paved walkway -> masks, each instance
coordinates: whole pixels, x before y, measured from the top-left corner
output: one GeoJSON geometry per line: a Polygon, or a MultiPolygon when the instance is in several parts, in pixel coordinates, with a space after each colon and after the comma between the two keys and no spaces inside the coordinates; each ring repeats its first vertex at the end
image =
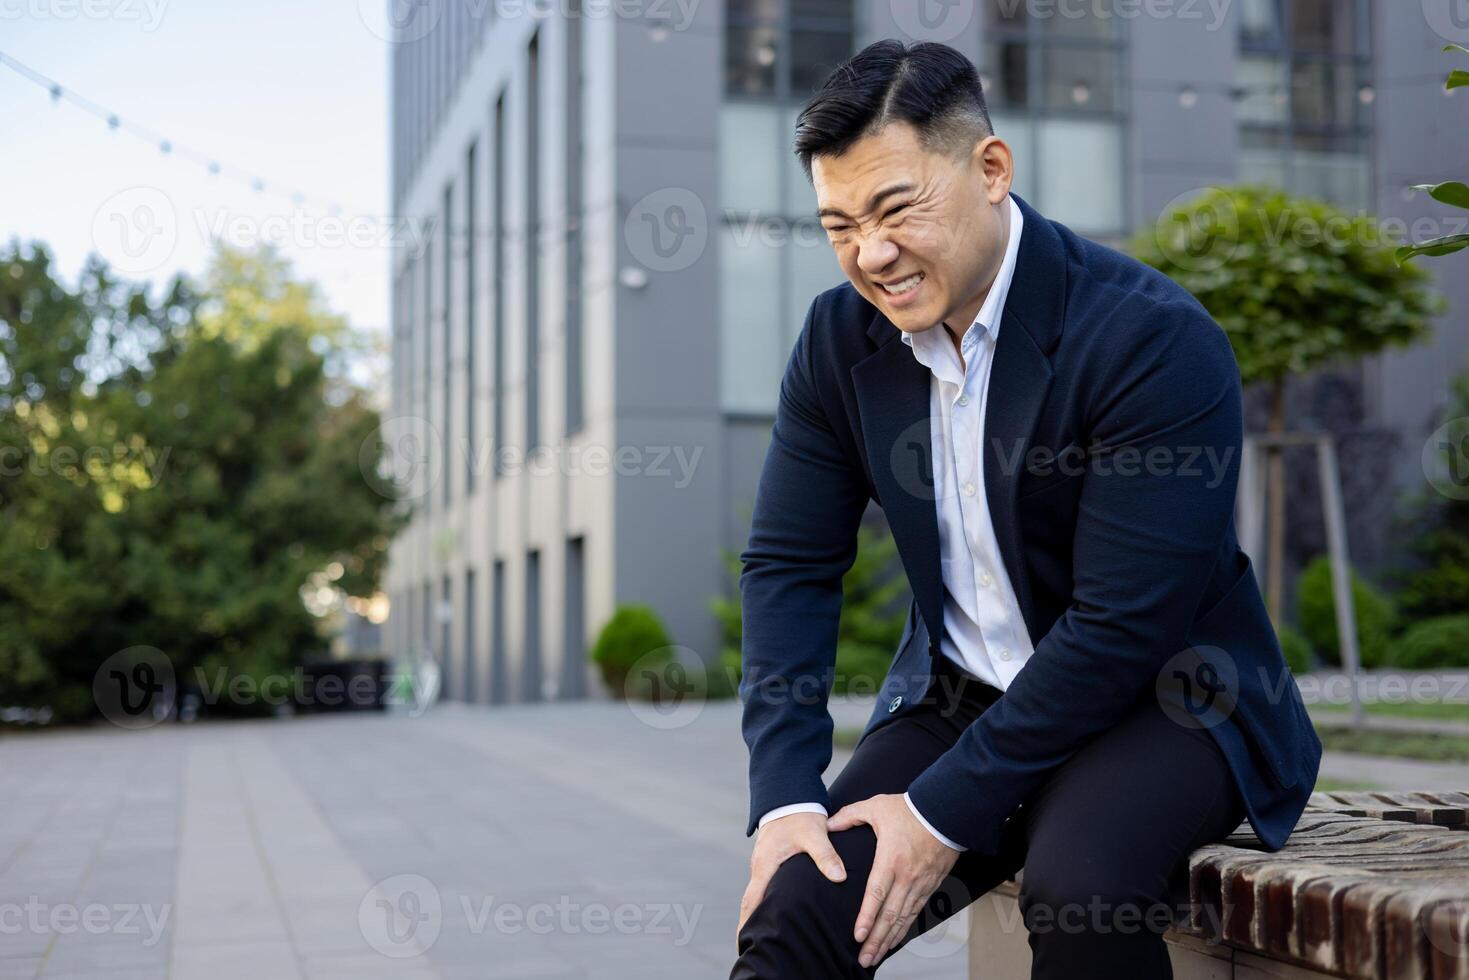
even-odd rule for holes
{"type": "MultiPolygon", "coordinates": [[[[234,980],[480,978],[720,978],[728,975],[751,843],[744,835],[746,757],[734,701],[708,706],[688,724],[665,731],[621,705],[606,702],[482,709],[448,707],[418,718],[371,715],[22,735],[0,742],[0,977],[234,980]]],[[[884,973],[894,977],[963,978],[961,915],[901,953],[884,973]]],[[[866,705],[835,712],[845,724],[865,721],[866,705]]],[[[848,756],[839,752],[829,779],[848,756]]]]}
{"type": "MultiPolygon", "coordinates": [[[[0,738],[0,978],[231,980],[482,978],[721,978],[728,974],[751,841],[744,836],[746,756],[734,701],[710,705],[673,727],[665,716],[604,702],[481,709],[444,707],[420,718],[372,715],[159,727],[136,733],[107,728],[0,738]]],[[[1466,768],[1332,756],[1322,774],[1404,788],[1469,788],[1466,768]]],[[[959,915],[900,953],[883,975],[922,980],[965,976],[964,917],[959,915]]],[[[833,705],[838,726],[859,727],[871,702],[833,705]]],[[[850,756],[838,751],[828,780],[850,756]]]]}

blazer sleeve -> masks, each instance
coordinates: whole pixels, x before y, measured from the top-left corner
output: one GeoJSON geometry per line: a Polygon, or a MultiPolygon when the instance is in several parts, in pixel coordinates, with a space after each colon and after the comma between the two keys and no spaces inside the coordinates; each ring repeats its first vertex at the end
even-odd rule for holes
{"type": "Polygon", "coordinates": [[[913,803],[941,833],[981,853],[996,853],[1003,824],[1043,780],[1089,740],[1117,724],[1150,689],[1169,660],[1186,649],[1186,636],[1232,521],[1242,436],[1240,374],[1226,335],[1200,307],[1180,301],[1159,305],[1117,334],[1088,398],[1089,451],[1085,461],[1073,542],[1073,599],[1003,694],[908,789],[913,803]],[[1228,463],[1221,468],[1185,460],[1208,459],[1207,452],[1228,463]]]}
{"type": "Polygon", "coordinates": [[[836,644],[842,601],[842,577],[855,560],[858,525],[870,495],[859,462],[852,459],[835,434],[815,381],[814,335],[823,322],[820,295],[812,304],[783,375],[771,438],[757,487],[748,546],[741,554],[742,670],[739,692],[743,702],[742,733],[749,750],[750,812],[747,836],[754,833],[760,815],[792,803],[818,803],[829,810],[830,801],[822,776],[832,756],[832,723],[826,704],[834,678],[836,644]]]}

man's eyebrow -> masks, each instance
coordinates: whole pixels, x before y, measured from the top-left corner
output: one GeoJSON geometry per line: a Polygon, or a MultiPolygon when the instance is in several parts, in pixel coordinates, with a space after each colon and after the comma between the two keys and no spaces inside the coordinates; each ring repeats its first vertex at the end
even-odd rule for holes
{"type": "MultiPolygon", "coordinates": [[[[915,187],[911,183],[903,182],[891,185],[876,193],[869,203],[869,210],[876,210],[885,198],[895,195],[912,191],[915,187]]],[[[818,209],[817,215],[818,219],[828,216],[841,217],[850,217],[839,209],[830,207],[818,209]]]]}

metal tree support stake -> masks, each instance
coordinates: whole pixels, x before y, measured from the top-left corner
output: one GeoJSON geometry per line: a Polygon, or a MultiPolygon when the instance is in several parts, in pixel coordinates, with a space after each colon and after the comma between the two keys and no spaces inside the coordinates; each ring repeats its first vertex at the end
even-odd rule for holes
{"type": "Polygon", "coordinates": [[[1335,614],[1343,666],[1350,680],[1351,718],[1354,725],[1365,721],[1359,690],[1360,657],[1351,579],[1343,498],[1333,436],[1327,433],[1246,434],[1241,464],[1240,491],[1237,497],[1236,519],[1243,548],[1253,557],[1260,553],[1265,523],[1265,469],[1260,458],[1262,451],[1280,450],[1288,446],[1306,445],[1315,448],[1331,571],[1335,614]]]}

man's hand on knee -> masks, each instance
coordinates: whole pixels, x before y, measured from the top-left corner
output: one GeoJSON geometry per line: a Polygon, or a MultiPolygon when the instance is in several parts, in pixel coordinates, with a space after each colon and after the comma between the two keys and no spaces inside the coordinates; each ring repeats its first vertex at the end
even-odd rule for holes
{"type": "Polygon", "coordinates": [[[939,841],[914,815],[900,794],[883,794],[845,806],[827,820],[827,830],[835,832],[863,824],[871,826],[878,840],[874,861],[854,930],[854,940],[864,943],[858,958],[863,967],[874,965],[904,937],[917,916],[956,863],[960,852],[939,841]]]}
{"type": "Polygon", "coordinates": [[[828,833],[826,815],[815,812],[797,812],[771,820],[758,831],[751,859],[751,877],[741,901],[737,935],[742,930],[746,920],[763,898],[767,886],[775,872],[788,858],[801,853],[808,854],[825,876],[834,882],[844,881],[846,877],[844,865],[831,843],[828,833]]]}

